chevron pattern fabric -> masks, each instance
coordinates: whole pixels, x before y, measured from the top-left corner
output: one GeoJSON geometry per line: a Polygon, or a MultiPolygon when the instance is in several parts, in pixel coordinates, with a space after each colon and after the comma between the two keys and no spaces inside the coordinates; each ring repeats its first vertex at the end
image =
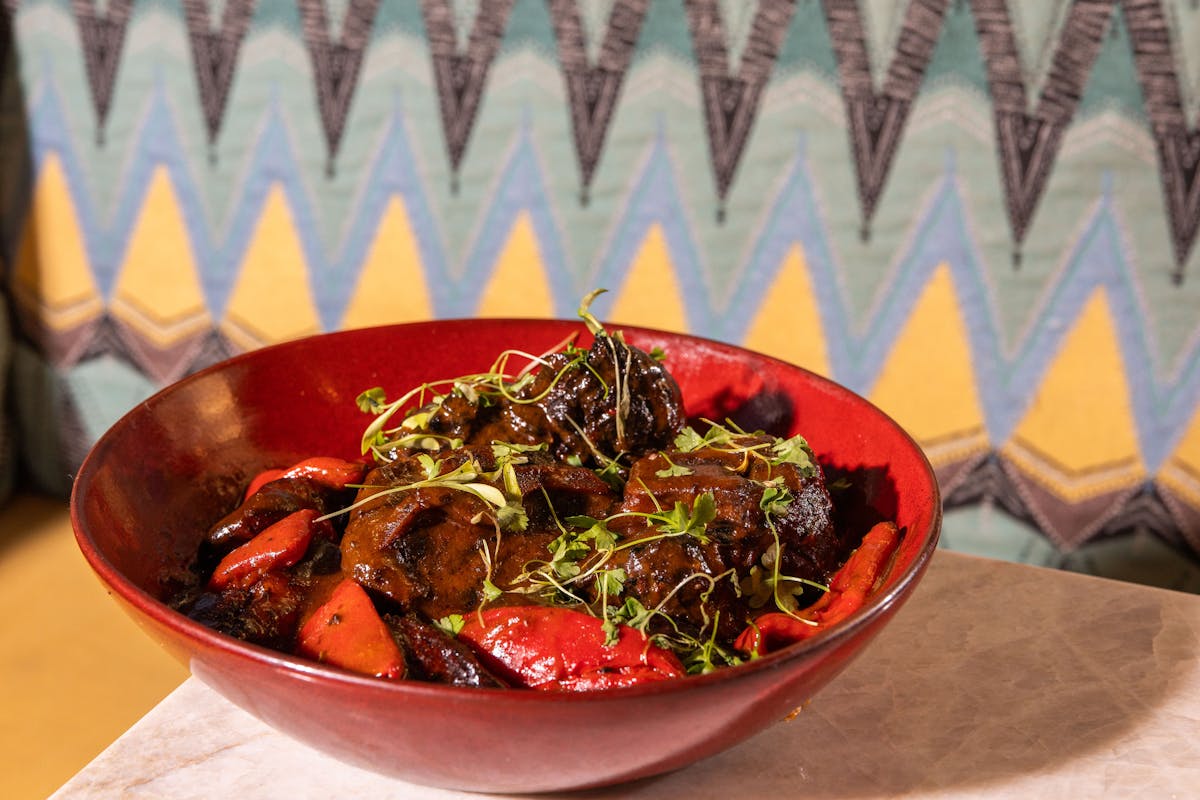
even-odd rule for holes
{"type": "Polygon", "coordinates": [[[946,546],[1200,591],[1200,10],[1188,0],[445,0],[5,0],[0,255],[17,337],[11,380],[25,470],[42,488],[62,492],[89,445],[123,412],[163,385],[239,351],[322,331],[438,316],[572,316],[580,297],[596,286],[611,289],[596,309],[608,321],[688,331],[765,351],[828,375],[879,404],[916,436],[939,472],[947,506],[946,546]]]}

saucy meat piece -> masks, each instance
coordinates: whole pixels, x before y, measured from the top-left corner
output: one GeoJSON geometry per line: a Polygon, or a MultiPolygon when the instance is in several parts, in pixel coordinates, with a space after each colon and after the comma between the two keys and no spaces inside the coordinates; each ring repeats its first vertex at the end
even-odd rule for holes
{"type": "MultiPolygon", "coordinates": [[[[445,485],[412,486],[427,479],[428,462],[422,463],[418,455],[405,456],[369,472],[358,500],[376,497],[353,511],[342,540],[342,568],[349,576],[408,610],[417,611],[430,620],[475,609],[488,599],[487,580],[492,586],[509,588],[517,584],[528,563],[547,559],[549,544],[561,534],[554,524],[554,515],[600,513],[614,502],[610,488],[589,469],[554,463],[543,454],[530,453],[525,463],[512,465],[524,509],[525,525],[502,530],[495,518],[495,509],[475,494],[445,485]],[[388,492],[389,487],[413,487],[388,492]]],[[[469,461],[481,473],[498,466],[490,448],[475,446],[439,454],[439,475],[446,475],[469,461]]]]}
{"type": "Polygon", "coordinates": [[[662,606],[662,610],[694,635],[716,618],[718,639],[727,641],[738,634],[757,610],[751,605],[764,599],[740,588],[755,567],[769,573],[778,535],[781,574],[824,583],[839,563],[844,547],[831,521],[832,505],[819,470],[806,477],[794,463],[770,464],[764,460],[716,449],[650,455],[634,463],[619,512],[651,513],[680,505],[693,510],[702,494],[712,494],[714,513],[701,535],[663,535],[639,516],[617,517],[609,526],[623,535],[622,546],[611,563],[626,570],[625,594],[635,596],[646,607],[662,606]],[[770,525],[763,507],[765,488],[772,485],[788,490],[789,501],[772,510],[770,525]],[[627,543],[645,539],[644,545],[627,543]]]}
{"type": "Polygon", "coordinates": [[[345,505],[348,495],[346,491],[333,489],[320,481],[309,477],[279,478],[266,484],[209,529],[204,543],[217,552],[225,552],[250,539],[271,525],[299,510],[312,509],[319,515],[330,513],[345,505]]]}
{"type": "Polygon", "coordinates": [[[505,684],[489,672],[469,645],[421,619],[415,614],[396,615],[387,614],[384,619],[404,654],[408,668],[408,676],[413,679],[462,686],[502,688],[505,684]]]}
{"type": "Polygon", "coordinates": [[[549,354],[532,379],[515,390],[515,398],[498,394],[485,399],[458,391],[450,393],[432,413],[427,424],[431,433],[481,444],[502,441],[524,444],[547,443],[549,453],[559,461],[573,460],[597,466],[628,455],[638,455],[668,446],[685,422],[679,385],[655,358],[614,335],[598,335],[587,352],[571,350],[549,354]]]}
{"type": "Polygon", "coordinates": [[[235,587],[218,592],[205,592],[176,600],[173,605],[192,619],[229,636],[263,646],[283,650],[290,649],[305,600],[305,588],[285,574],[271,573],[246,588],[235,587]]]}

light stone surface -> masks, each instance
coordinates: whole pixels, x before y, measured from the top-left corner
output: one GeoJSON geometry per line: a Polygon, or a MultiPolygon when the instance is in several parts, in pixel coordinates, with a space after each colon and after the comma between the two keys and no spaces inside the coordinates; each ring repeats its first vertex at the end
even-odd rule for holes
{"type": "MultiPolygon", "coordinates": [[[[1200,797],[1200,596],[961,555],[941,551],[912,599],[864,654],[795,717],[722,754],[669,775],[573,796],[591,798],[646,797],[961,798],[1200,797]]],[[[265,726],[191,678],[55,794],[56,800],[121,797],[128,798],[478,798],[482,795],[418,787],[341,764],[265,726]]]]}

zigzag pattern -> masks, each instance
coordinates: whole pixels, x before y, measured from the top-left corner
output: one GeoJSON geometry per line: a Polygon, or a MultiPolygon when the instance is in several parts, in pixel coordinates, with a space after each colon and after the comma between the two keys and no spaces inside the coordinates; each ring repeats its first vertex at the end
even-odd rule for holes
{"type": "MultiPolygon", "coordinates": [[[[1072,0],[1066,11],[1036,105],[1029,99],[1007,0],[972,0],[970,5],[989,86],[1008,213],[1017,258],[1058,156],[1062,140],[1091,75],[1118,0],[1072,0]]],[[[881,91],[874,89],[864,25],[856,0],[823,0],[824,14],[838,68],[858,179],[863,231],[866,236],[914,101],[938,40],[947,0],[909,0],[881,91]]],[[[720,218],[795,10],[795,0],[756,0],[747,41],[736,63],[730,61],[725,20],[716,0],[685,0],[720,218]]],[[[1121,8],[1155,146],[1179,281],[1200,227],[1200,132],[1189,122],[1174,64],[1171,22],[1161,0],[1123,0],[1121,8]]],[[[558,0],[548,4],[568,95],[584,202],[649,0],[612,0],[609,17],[598,63],[590,65],[575,0],[558,0]]],[[[420,4],[431,55],[447,148],[455,185],[492,64],[503,40],[513,0],[485,3],[475,12],[470,33],[461,44],[455,26],[456,12],[446,0],[423,0],[420,4]]],[[[339,33],[334,37],[325,0],[297,0],[327,152],[326,172],[332,176],[380,0],[353,0],[344,9],[339,33]]],[[[211,143],[220,129],[234,64],[253,11],[252,2],[239,0],[228,6],[219,32],[213,33],[205,0],[191,0],[185,15],[198,87],[211,143]]],[[[93,0],[71,0],[97,120],[96,137],[102,143],[132,9],[129,0],[98,10],[93,0]]]]}
{"type": "MultiPolygon", "coordinates": [[[[1028,155],[1019,131],[1001,132],[985,81],[947,81],[937,50],[924,56],[940,82],[916,95],[913,80],[858,94],[849,106],[831,54],[828,71],[808,66],[764,77],[759,63],[751,98],[710,70],[706,96],[694,66],[670,51],[635,55],[621,81],[605,73],[606,90],[580,48],[569,49],[578,85],[564,85],[554,48],[514,46],[488,62],[487,88],[458,76],[455,121],[466,125],[448,153],[446,97],[437,94],[430,49],[399,26],[353,35],[356,53],[336,55],[344,34],[321,33],[325,62],[295,30],[253,28],[233,51],[208,42],[209,103],[194,97],[197,63],[182,56],[196,31],[162,9],[135,9],[120,35],[143,46],[126,50],[115,88],[95,120],[89,116],[72,18],[58,5],[27,3],[17,20],[26,51],[22,104],[31,152],[14,189],[5,186],[0,260],[7,262],[22,327],[62,383],[62,414],[82,427],[65,461],[45,471],[64,475],[114,411],[86,397],[98,374],[134,395],[150,390],[146,375],[163,382],[276,335],[247,323],[248,273],[268,221],[298,283],[296,315],[327,331],[347,325],[375,250],[401,226],[415,255],[396,267],[434,317],[457,317],[495,310],[496,282],[516,281],[536,312],[569,316],[588,289],[609,286],[625,322],[681,328],[731,342],[749,342],[770,318],[777,295],[802,275],[806,288],[794,298],[813,318],[824,372],[863,395],[877,391],[929,288],[949,281],[981,427],[961,433],[954,458],[940,464],[951,504],[990,499],[1040,527],[1064,550],[1092,537],[1148,525],[1170,542],[1200,548],[1200,416],[1200,286],[1163,280],[1188,258],[1169,208],[1186,208],[1196,187],[1190,128],[1170,118],[1178,197],[1163,196],[1164,128],[1093,100],[1088,115],[1055,122],[1054,170],[1033,158],[1015,173],[996,153],[1001,138],[1028,155]],[[1101,490],[1054,501],[1079,507],[1087,523],[1062,527],[1048,508],[1055,480],[1041,480],[1021,433],[1079,322],[1098,306],[1110,322],[1118,358],[1105,362],[1127,398],[1132,460],[1083,465],[1118,475],[1101,490]],[[165,209],[181,226],[175,253],[194,272],[199,299],[185,319],[147,317],[139,331],[121,291],[141,223],[165,209]],[[84,277],[60,298],[39,284],[37,250],[47,235],[79,240],[84,277]],[[1005,188],[1056,212],[1021,218],[1021,272],[1011,270],[1013,202],[1005,188]],[[65,217],[38,220],[36,200],[55,172],[63,177],[65,217]],[[870,118],[878,103],[908,104],[888,122],[870,118]],[[714,151],[712,125],[745,144],[714,151]],[[859,239],[863,205],[872,226],[870,241],[859,239]],[[731,101],[724,116],[713,117],[721,93],[731,101]],[[573,118],[565,106],[583,104],[587,114],[573,118]]],[[[961,27],[967,5],[922,0],[921,14],[946,13],[945,28],[961,27]]],[[[1114,25],[1095,57],[1101,62],[1129,49],[1125,31],[1114,25]]],[[[1081,485],[1090,485],[1051,449],[1033,455],[1081,485]]],[[[643,27],[663,37],[662,3],[651,3],[643,27]]],[[[1125,1],[1121,8],[1153,18],[1159,0],[1125,1]]],[[[384,18],[396,8],[362,1],[350,7],[384,18]]],[[[1093,23],[1111,0],[1089,0],[1093,23]]],[[[712,16],[716,4],[695,2],[688,8],[712,16]]],[[[828,0],[825,11],[847,12],[847,2],[828,0]]],[[[304,0],[310,23],[323,2],[304,0]]],[[[812,23],[814,5],[794,12],[812,23]]],[[[686,38],[686,21],[668,20],[686,38]]]]}
{"type": "Polygon", "coordinates": [[[706,289],[698,235],[691,229],[667,142],[661,137],[649,143],[643,167],[633,178],[627,200],[593,272],[575,282],[563,252],[566,233],[555,217],[535,144],[527,133],[519,133],[504,161],[493,195],[506,199],[485,208],[460,270],[454,267],[433,221],[428,193],[414,161],[403,114],[396,111],[365,178],[342,251],[329,258],[315,232],[319,227],[293,148],[277,112],[268,113],[226,236],[218,239],[202,223],[201,200],[166,104],[160,99],[148,108],[107,228],[103,211],[92,203],[55,94],[48,90],[32,105],[38,164],[50,151],[62,160],[99,292],[107,300],[156,164],[166,166],[185,218],[195,261],[204,265],[202,283],[208,307],[216,320],[224,316],[241,264],[270,187],[279,185],[293,214],[319,316],[326,330],[340,327],[359,269],[391,197],[402,197],[417,235],[435,315],[449,317],[475,314],[498,253],[520,213],[530,215],[557,313],[569,317],[588,286],[621,286],[635,250],[653,225],[662,227],[692,330],[736,343],[743,340],[754,315],[734,311],[760,308],[788,249],[798,243],[806,254],[829,349],[832,376],[856,391],[868,393],[935,266],[949,263],[969,325],[970,341],[990,440],[1001,443],[1010,436],[1064,335],[1062,320],[1074,320],[1095,289],[1105,287],[1112,302],[1144,458],[1152,471],[1171,453],[1200,401],[1200,335],[1180,355],[1174,373],[1164,377],[1155,368],[1159,357],[1147,340],[1148,316],[1135,275],[1125,255],[1129,249],[1111,190],[1106,190],[1084,220],[1039,304],[1034,321],[1006,356],[1003,330],[994,312],[994,298],[953,162],[948,164],[908,234],[909,244],[879,288],[880,302],[857,323],[841,292],[839,275],[847,268],[832,251],[804,147],[797,148],[733,282],[734,291],[720,302],[706,289]]]}

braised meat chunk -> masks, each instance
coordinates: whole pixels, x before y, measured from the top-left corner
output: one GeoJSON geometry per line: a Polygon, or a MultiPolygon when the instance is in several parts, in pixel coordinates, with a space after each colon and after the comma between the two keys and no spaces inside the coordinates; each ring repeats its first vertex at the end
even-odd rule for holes
{"type": "Polygon", "coordinates": [[[506,685],[485,667],[474,650],[464,642],[413,614],[401,615],[388,614],[384,618],[406,657],[408,674],[412,679],[461,686],[488,687],[498,688],[506,685]]]}
{"type": "Polygon", "coordinates": [[[669,446],[685,422],[680,390],[673,377],[653,356],[624,342],[620,336],[601,335],[587,351],[571,348],[545,356],[536,371],[516,383],[511,391],[495,392],[488,386],[460,385],[428,411],[427,431],[432,434],[472,444],[487,444],[497,441],[531,445],[544,443],[555,460],[596,466],[615,461],[625,464],[633,457],[669,446]]]}
{"type": "Polygon", "coordinates": [[[493,448],[469,446],[431,456],[424,454],[402,456],[368,474],[342,540],[342,567],[346,574],[396,603],[401,609],[417,611],[429,620],[477,608],[499,591],[518,592],[525,587],[521,577],[529,563],[545,559],[551,543],[561,534],[554,522],[559,515],[602,514],[616,501],[609,486],[590,469],[558,463],[539,450],[513,453],[505,445],[496,446],[504,455],[498,459],[493,448]],[[501,494],[504,472],[509,472],[515,493],[508,506],[501,494]]]}
{"type": "Polygon", "coordinates": [[[768,436],[745,439],[736,450],[708,447],[688,452],[657,453],[634,463],[623,499],[608,527],[621,532],[624,547],[610,563],[626,572],[625,592],[695,636],[713,625],[720,640],[736,637],[758,609],[774,599],[776,588],[787,599],[810,583],[824,583],[839,564],[845,548],[831,522],[832,505],[820,470],[752,455],[756,447],[770,444],[768,436]],[[671,510],[678,517],[663,525],[663,510],[671,510]],[[790,583],[781,586],[775,576],[786,575],[790,583]]]}

